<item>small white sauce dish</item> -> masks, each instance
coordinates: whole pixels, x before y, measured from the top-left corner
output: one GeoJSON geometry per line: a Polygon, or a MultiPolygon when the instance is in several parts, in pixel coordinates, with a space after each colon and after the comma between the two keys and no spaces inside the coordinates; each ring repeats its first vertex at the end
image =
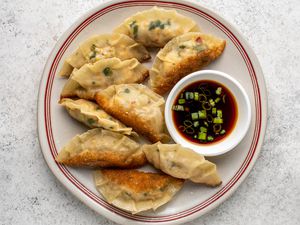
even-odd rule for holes
{"type": "Polygon", "coordinates": [[[251,120],[251,108],[249,98],[246,92],[239,82],[237,81],[231,76],[223,72],[218,71],[214,70],[201,70],[193,73],[185,77],[178,82],[173,88],[169,94],[166,102],[165,111],[165,119],[168,131],[175,142],[185,147],[192,149],[196,152],[205,156],[215,156],[223,154],[235,148],[242,140],[245,136],[249,128],[251,120]],[[231,133],[227,134],[224,138],[217,142],[209,144],[200,144],[194,143],[183,137],[177,130],[174,123],[172,113],[172,107],[177,96],[184,88],[193,83],[202,80],[209,80],[214,81],[221,84],[227,88],[231,93],[235,99],[237,106],[237,119],[235,125],[232,130],[231,133]]]}

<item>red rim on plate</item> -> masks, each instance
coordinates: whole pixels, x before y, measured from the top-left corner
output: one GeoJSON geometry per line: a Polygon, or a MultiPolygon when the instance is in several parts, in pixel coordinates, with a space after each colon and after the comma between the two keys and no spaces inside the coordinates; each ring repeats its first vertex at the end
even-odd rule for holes
{"type": "MultiPolygon", "coordinates": [[[[219,20],[200,9],[193,6],[181,3],[162,1],[140,0],[142,1],[134,0],[130,1],[118,2],[107,6],[97,11],[91,15],[75,28],[67,38],[59,49],[51,63],[51,67],[48,73],[45,89],[40,88],[40,96],[44,96],[43,109],[44,127],[47,138],[48,147],[47,151],[50,151],[54,161],[58,151],[56,148],[52,132],[50,103],[51,101],[51,94],[54,78],[57,72],[57,67],[64,53],[77,35],[87,26],[96,19],[107,13],[118,9],[139,6],[153,6],[153,5],[183,10],[194,14],[203,18],[211,23],[224,33],[232,42],[238,50],[243,59],[251,78],[254,93],[255,105],[255,127],[252,142],[245,159],[241,166],[234,176],[219,191],[209,198],[195,206],[189,209],[177,213],[164,216],[156,216],[134,215],[110,205],[96,194],[90,191],[87,187],[74,177],[67,167],[55,163],[55,165],[64,176],[78,189],[92,201],[100,205],[104,208],[118,215],[134,221],[144,222],[159,223],[178,220],[192,215],[203,210],[214,203],[231,189],[239,180],[249,166],[253,159],[253,157],[258,148],[258,142],[263,140],[264,133],[264,129],[262,133],[262,108],[260,90],[257,77],[256,72],[249,56],[244,47],[236,36],[222,23],[219,20]]],[[[39,131],[41,129],[39,125],[39,131]]]]}

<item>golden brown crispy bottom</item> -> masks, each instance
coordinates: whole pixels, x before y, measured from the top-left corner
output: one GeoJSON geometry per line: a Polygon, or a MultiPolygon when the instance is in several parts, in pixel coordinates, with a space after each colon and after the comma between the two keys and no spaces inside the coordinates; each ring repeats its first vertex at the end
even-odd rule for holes
{"type": "Polygon", "coordinates": [[[181,187],[184,181],[184,180],[172,177],[168,175],[164,174],[145,172],[134,170],[120,170],[108,169],[104,169],[100,171],[103,175],[105,177],[113,183],[124,186],[132,190],[133,192],[138,193],[158,190],[163,188],[171,184],[177,187],[181,187]]]}
{"type": "Polygon", "coordinates": [[[109,167],[130,168],[134,168],[142,166],[146,164],[147,162],[145,155],[142,153],[134,154],[128,157],[124,155],[116,153],[112,151],[107,152],[101,151],[92,151],[86,150],[77,155],[74,156],[68,159],[60,160],[56,159],[58,162],[68,166],[81,167],[109,167]]]}
{"type": "Polygon", "coordinates": [[[109,114],[116,118],[126,125],[133,128],[137,133],[148,138],[151,142],[155,143],[159,141],[163,142],[164,143],[168,141],[170,137],[166,134],[162,134],[158,133],[153,129],[152,124],[150,124],[145,120],[138,115],[132,112],[128,112],[125,108],[120,105],[115,105],[112,107],[110,106],[108,97],[99,93],[97,93],[95,98],[96,98],[97,103],[109,114]]]}
{"type": "Polygon", "coordinates": [[[152,86],[151,89],[155,92],[161,95],[165,94],[167,92],[182,78],[187,75],[200,69],[209,64],[221,55],[225,47],[226,43],[224,40],[221,45],[214,49],[206,50],[196,55],[197,56],[190,57],[184,60],[172,68],[172,70],[168,71],[159,81],[155,82],[155,86],[152,86]]]}

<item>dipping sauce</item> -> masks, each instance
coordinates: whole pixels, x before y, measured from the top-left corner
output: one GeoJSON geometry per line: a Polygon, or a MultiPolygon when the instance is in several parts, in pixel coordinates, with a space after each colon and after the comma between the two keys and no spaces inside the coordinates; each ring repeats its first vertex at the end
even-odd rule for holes
{"type": "Polygon", "coordinates": [[[236,102],[233,95],[231,93],[225,86],[217,82],[209,80],[201,80],[193,83],[187,86],[179,93],[174,102],[172,108],[172,115],[175,126],[179,133],[186,139],[194,143],[203,144],[209,144],[217,142],[226,137],[233,129],[237,120],[238,111],[236,102]]]}

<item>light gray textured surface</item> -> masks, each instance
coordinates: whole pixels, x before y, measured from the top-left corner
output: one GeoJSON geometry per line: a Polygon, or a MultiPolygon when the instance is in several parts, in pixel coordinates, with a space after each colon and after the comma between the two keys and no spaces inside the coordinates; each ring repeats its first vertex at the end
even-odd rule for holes
{"type": "MultiPolygon", "coordinates": [[[[73,196],[57,181],[48,168],[43,159],[37,137],[37,100],[38,88],[44,64],[51,50],[60,36],[78,17],[101,1],[91,0],[62,1],[38,0],[26,1],[0,0],[0,66],[1,70],[0,81],[1,85],[0,94],[0,223],[6,225],[53,224],[114,224],[91,210],[73,196]]],[[[300,29],[300,0],[267,1],[257,0],[252,1],[234,0],[230,1],[216,0],[202,0],[202,4],[215,11],[234,24],[244,35],[256,53],[264,71],[268,90],[269,110],[267,133],[261,154],[252,172],[234,195],[220,206],[208,214],[188,224],[237,225],[281,224],[293,225],[300,224],[300,121],[300,29]]]]}

